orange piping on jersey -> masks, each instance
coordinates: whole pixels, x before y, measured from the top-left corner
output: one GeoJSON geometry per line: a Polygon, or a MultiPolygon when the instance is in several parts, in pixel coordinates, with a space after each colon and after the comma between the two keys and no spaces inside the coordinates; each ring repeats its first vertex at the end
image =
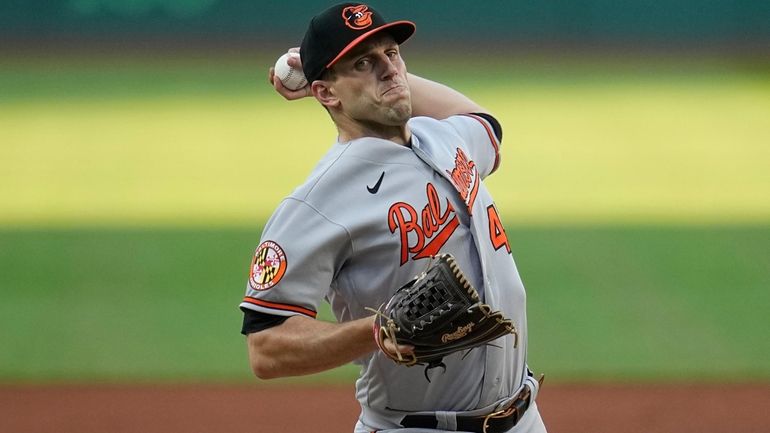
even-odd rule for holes
{"type": "Polygon", "coordinates": [[[249,303],[256,305],[268,308],[280,310],[285,311],[290,311],[300,313],[316,319],[317,312],[301,307],[293,305],[275,303],[262,300],[246,296],[243,301],[249,303]]]}
{"type": "Polygon", "coordinates": [[[483,125],[487,132],[495,152],[495,161],[492,169],[490,174],[495,172],[499,166],[500,162],[499,146],[497,142],[496,136],[494,134],[487,121],[480,117],[472,114],[461,114],[475,119],[483,125]]]}

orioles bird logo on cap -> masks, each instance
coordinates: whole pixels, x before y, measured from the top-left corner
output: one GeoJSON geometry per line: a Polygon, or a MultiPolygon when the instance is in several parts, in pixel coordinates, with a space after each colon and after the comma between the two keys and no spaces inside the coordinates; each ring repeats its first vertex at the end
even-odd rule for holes
{"type": "Polygon", "coordinates": [[[372,25],[372,12],[368,11],[368,6],[364,5],[360,5],[356,6],[350,6],[343,9],[342,16],[347,26],[355,30],[362,30],[372,25]]]}

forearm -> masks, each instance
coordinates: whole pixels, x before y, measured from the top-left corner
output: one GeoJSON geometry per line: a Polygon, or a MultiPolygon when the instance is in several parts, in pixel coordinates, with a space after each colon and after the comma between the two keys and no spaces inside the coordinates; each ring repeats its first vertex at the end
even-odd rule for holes
{"type": "Polygon", "coordinates": [[[301,316],[293,316],[280,325],[263,331],[249,334],[248,339],[249,356],[252,369],[256,376],[264,379],[311,374],[341,366],[378,348],[372,336],[372,317],[339,324],[320,321],[301,316]]]}
{"type": "Polygon", "coordinates": [[[470,113],[489,112],[461,93],[447,86],[409,73],[407,74],[411,92],[412,104],[412,116],[425,116],[437,119],[443,119],[456,114],[470,113]]]}

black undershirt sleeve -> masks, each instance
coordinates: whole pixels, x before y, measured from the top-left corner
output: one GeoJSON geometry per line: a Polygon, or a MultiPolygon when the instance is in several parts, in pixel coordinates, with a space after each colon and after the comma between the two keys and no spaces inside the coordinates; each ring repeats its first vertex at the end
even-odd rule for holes
{"type": "Polygon", "coordinates": [[[280,316],[263,313],[245,308],[241,308],[244,314],[244,315],[241,333],[244,335],[261,331],[281,324],[289,318],[286,316],[280,316]]]}
{"type": "Polygon", "coordinates": [[[483,118],[490,123],[492,127],[498,142],[502,142],[503,133],[502,132],[502,128],[499,122],[491,115],[487,113],[470,113],[483,118]]]}

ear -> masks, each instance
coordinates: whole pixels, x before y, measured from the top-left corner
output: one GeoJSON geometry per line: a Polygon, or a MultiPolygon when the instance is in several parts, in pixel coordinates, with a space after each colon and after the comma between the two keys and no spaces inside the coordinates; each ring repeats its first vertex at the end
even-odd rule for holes
{"type": "Polygon", "coordinates": [[[315,98],[323,105],[328,108],[332,108],[336,107],[340,104],[340,100],[336,95],[331,81],[321,80],[315,80],[311,85],[311,90],[315,98]]]}

